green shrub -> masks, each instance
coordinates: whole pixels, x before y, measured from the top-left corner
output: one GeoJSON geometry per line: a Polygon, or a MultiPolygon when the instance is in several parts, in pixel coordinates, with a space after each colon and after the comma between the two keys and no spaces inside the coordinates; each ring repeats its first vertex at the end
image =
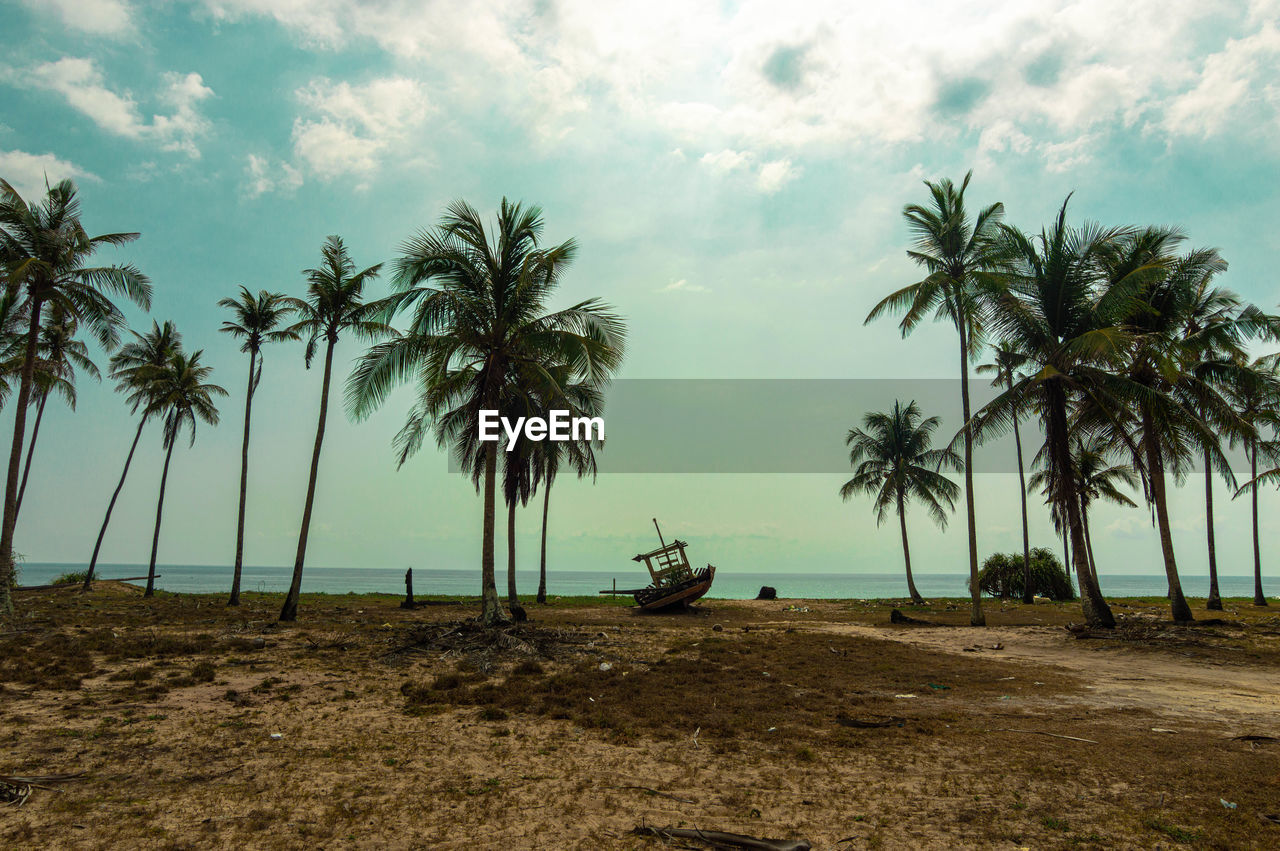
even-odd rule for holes
{"type": "Polygon", "coordinates": [[[55,579],[53,584],[80,584],[84,582],[87,575],[87,571],[77,571],[62,574],[55,579]]]}
{"type": "MultiPolygon", "coordinates": [[[[978,579],[980,592],[990,596],[1004,598],[1019,598],[1023,595],[1024,567],[1022,553],[994,553],[986,559],[979,573],[978,579]]],[[[1070,576],[1054,553],[1048,549],[1038,547],[1030,550],[1030,562],[1033,594],[1056,600],[1074,600],[1076,596],[1070,576]]]]}

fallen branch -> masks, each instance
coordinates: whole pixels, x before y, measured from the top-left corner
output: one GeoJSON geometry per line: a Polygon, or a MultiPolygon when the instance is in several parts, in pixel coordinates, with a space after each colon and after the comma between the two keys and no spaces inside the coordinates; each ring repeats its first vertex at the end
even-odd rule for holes
{"type": "Polygon", "coordinates": [[[834,718],[837,724],[848,727],[863,729],[885,728],[903,725],[905,719],[895,716],[877,719],[859,719],[841,715],[834,718]]]}
{"type": "Polygon", "coordinates": [[[935,625],[931,622],[926,620],[918,619],[906,615],[898,609],[894,608],[890,614],[890,622],[893,624],[899,624],[922,625],[930,626],[935,625]]]}
{"type": "Polygon", "coordinates": [[[1099,742],[1090,739],[1058,734],[1046,731],[1009,728],[995,728],[992,732],[1009,732],[1033,734],[1042,735],[1067,740],[1093,744],[1099,744],[1099,742]]]}
{"type": "Polygon", "coordinates": [[[719,849],[752,849],[756,851],[810,851],[812,846],[807,840],[763,839],[744,835],[711,830],[676,828],[658,828],[641,825],[633,829],[632,834],[639,836],[649,836],[662,839],[692,839],[701,841],[719,849]]]}

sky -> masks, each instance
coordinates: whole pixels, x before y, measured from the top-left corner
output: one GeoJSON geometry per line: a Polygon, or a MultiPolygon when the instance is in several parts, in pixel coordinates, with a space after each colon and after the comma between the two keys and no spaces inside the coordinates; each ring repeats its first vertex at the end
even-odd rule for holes
{"type": "MultiPolygon", "coordinates": [[[[460,197],[490,214],[504,196],[544,207],[549,241],[576,238],[581,249],[556,304],[600,295],[628,319],[630,339],[620,378],[946,379],[955,374],[955,332],[937,324],[902,340],[892,320],[863,326],[867,311],[885,294],[916,279],[900,209],[924,198],[923,180],[974,173],[970,204],[1004,201],[1009,222],[1037,230],[1072,191],[1072,219],[1182,225],[1194,245],[1218,247],[1232,266],[1220,282],[1267,309],[1280,304],[1277,166],[1280,159],[1280,2],[1112,2],[689,3],[222,0],[2,0],[6,50],[0,61],[0,173],[30,199],[50,180],[76,180],[89,232],[140,231],[140,240],[103,258],[140,265],[156,287],[151,315],[127,308],[134,327],[172,318],[228,390],[221,423],[175,451],[158,558],[162,564],[226,564],[232,560],[247,357],[218,329],[225,316],[216,303],[242,285],[299,295],[327,234],[342,234],[360,267],[394,258],[400,245],[460,197]]],[[[894,572],[902,565],[897,529],[877,526],[868,500],[841,503],[839,472],[803,475],[611,474],[592,482],[557,481],[549,526],[552,569],[614,569],[654,543],[650,517],[691,543],[690,559],[750,572],[894,572]]],[[[430,447],[397,471],[391,440],[409,403],[403,390],[365,423],[331,411],[307,563],[320,566],[467,567],[478,565],[481,507],[473,487],[430,447]]],[[[86,562],[135,426],[119,393],[85,379],[76,411],[49,405],[15,546],[31,562],[86,562]]],[[[292,563],[318,406],[320,371],[305,369],[299,344],[269,348],[255,402],[246,562],[266,566],[292,563]]],[[[146,432],[103,549],[104,562],[147,561],[162,457],[158,429],[146,432]]],[[[1159,547],[1146,509],[1098,509],[1094,545],[1104,574],[1160,572],[1159,547]]],[[[1020,549],[1016,476],[978,476],[979,553],[1020,549]]],[[[940,531],[919,511],[908,515],[915,568],[925,573],[966,570],[963,518],[940,531]]],[[[1173,497],[1175,544],[1184,573],[1205,573],[1203,480],[1193,477],[1173,497]]],[[[1251,572],[1248,506],[1218,485],[1219,569],[1232,575],[1251,572]]],[[[518,516],[521,566],[536,566],[537,508],[518,516]]],[[[1032,544],[1054,545],[1046,511],[1032,503],[1032,544]]],[[[1264,526],[1265,572],[1280,575],[1275,531],[1264,526]]],[[[361,349],[347,340],[338,346],[338,381],[361,349]]],[[[830,421],[830,439],[837,448],[853,421],[830,421]]],[[[1272,489],[1262,496],[1264,517],[1280,505],[1272,489]]]]}

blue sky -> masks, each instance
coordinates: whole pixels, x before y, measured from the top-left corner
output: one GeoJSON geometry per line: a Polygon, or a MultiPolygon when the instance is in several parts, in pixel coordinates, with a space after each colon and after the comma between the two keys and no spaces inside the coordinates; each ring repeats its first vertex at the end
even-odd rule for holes
{"type": "MultiPolygon", "coordinates": [[[[928,327],[903,343],[890,322],[863,328],[861,319],[881,295],[914,279],[899,209],[922,196],[921,180],[975,170],[974,201],[1004,200],[1010,222],[1037,228],[1073,189],[1076,218],[1182,224],[1195,244],[1219,247],[1232,266],[1222,282],[1264,307],[1280,303],[1275,264],[1280,114],[1280,6],[1273,2],[1063,2],[899,3],[860,8],[841,2],[706,4],[329,2],[48,0],[0,3],[8,49],[0,63],[0,173],[26,193],[68,175],[80,183],[90,231],[139,230],[144,237],[117,255],[140,265],[156,283],[155,317],[175,319],[191,348],[202,347],[230,392],[222,423],[175,456],[160,561],[225,564],[232,558],[245,359],[220,333],[217,300],[242,285],[297,293],[327,234],[341,233],[361,266],[392,258],[399,244],[459,196],[488,211],[505,195],[544,206],[550,239],[578,238],[582,251],[564,286],[563,301],[600,294],[628,317],[632,337],[623,377],[944,378],[953,375],[953,332],[928,327]]],[[[612,568],[647,543],[654,514],[722,568],[894,572],[901,564],[895,529],[876,530],[869,506],[838,501],[839,476],[616,476],[558,486],[552,516],[553,567],[612,568]]],[[[353,425],[335,410],[323,460],[309,563],[339,566],[469,566],[478,560],[479,502],[430,450],[396,472],[390,442],[407,404],[401,393],[370,421],[353,425]]],[[[49,413],[16,546],[32,561],[85,561],[132,432],[128,412],[109,386],[83,386],[79,411],[49,413]]],[[[290,562],[296,539],[320,380],[302,367],[301,346],[269,349],[256,417],[247,561],[264,565],[290,562]]],[[[159,432],[147,434],[104,551],[106,561],[146,561],[160,463],[159,432]]],[[[1158,572],[1158,548],[1145,511],[1099,511],[1094,530],[1103,572],[1158,572]]],[[[979,478],[980,551],[1017,548],[1016,486],[1008,475],[979,478]]],[[[921,514],[911,519],[917,570],[944,572],[964,569],[963,523],[941,534],[921,514]]],[[[1193,479],[1177,498],[1177,550],[1187,572],[1204,570],[1202,481],[1193,479]]],[[[1223,572],[1248,573],[1245,504],[1220,507],[1223,572]]],[[[534,566],[533,511],[522,517],[524,564],[534,566]]],[[[1037,516],[1036,539],[1049,542],[1048,521],[1037,516]]],[[[836,443],[852,423],[831,423],[836,443]]],[[[341,363],[360,352],[344,343],[341,363]]]]}

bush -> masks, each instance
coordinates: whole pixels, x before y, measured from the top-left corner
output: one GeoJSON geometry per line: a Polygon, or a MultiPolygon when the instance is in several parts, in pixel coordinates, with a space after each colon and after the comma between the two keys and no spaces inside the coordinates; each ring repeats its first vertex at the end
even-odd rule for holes
{"type": "Polygon", "coordinates": [[[83,583],[87,575],[87,571],[77,571],[62,574],[55,579],[53,584],[79,584],[83,583]]]}
{"type": "MultiPolygon", "coordinates": [[[[1024,573],[1022,553],[994,553],[986,559],[979,573],[978,578],[980,593],[999,598],[1021,597],[1023,593],[1024,573]]],[[[1030,550],[1030,562],[1033,594],[1056,600],[1074,600],[1076,596],[1070,576],[1052,551],[1038,547],[1030,550]]]]}

